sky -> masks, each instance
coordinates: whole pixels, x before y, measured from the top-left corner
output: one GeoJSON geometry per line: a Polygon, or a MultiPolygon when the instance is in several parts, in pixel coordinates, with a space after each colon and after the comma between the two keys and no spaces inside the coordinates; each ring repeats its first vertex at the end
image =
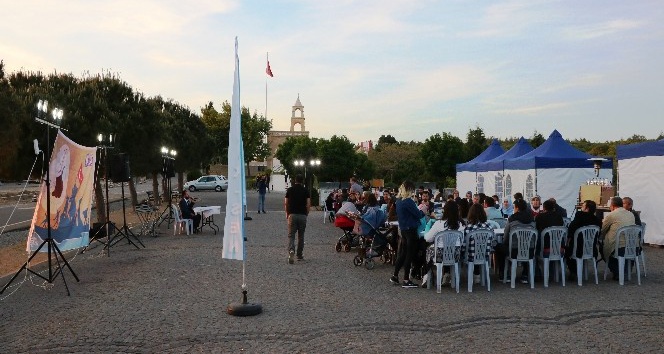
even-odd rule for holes
{"type": "Polygon", "coordinates": [[[343,134],[356,143],[389,134],[402,141],[424,141],[433,134],[447,132],[465,140],[468,130],[480,126],[488,138],[529,137],[536,131],[547,137],[555,128],[569,140],[584,138],[596,142],[622,139],[637,134],[653,140],[664,130],[664,3],[660,1],[551,1],[529,0],[501,1],[365,0],[273,0],[269,1],[239,0],[68,0],[62,1],[0,0],[0,57],[9,73],[21,70],[66,73],[80,77],[110,71],[144,94],[172,99],[197,112],[211,100],[219,110],[222,101],[231,101],[234,66],[234,37],[238,37],[242,105],[272,120],[274,130],[289,130],[292,108],[299,94],[307,127],[311,137],[326,138],[343,134]],[[274,77],[265,75],[267,52],[274,77]]]}

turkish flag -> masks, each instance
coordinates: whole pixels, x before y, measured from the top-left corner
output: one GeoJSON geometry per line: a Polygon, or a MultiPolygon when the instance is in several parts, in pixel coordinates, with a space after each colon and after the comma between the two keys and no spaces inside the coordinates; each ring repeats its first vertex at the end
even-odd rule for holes
{"type": "Polygon", "coordinates": [[[272,73],[270,65],[269,60],[267,62],[266,73],[268,76],[273,77],[273,73],[272,73]]]}

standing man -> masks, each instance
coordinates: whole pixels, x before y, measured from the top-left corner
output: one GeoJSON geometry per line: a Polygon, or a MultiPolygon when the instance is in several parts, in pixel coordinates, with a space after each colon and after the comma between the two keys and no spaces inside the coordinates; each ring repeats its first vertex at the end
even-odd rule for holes
{"type": "Polygon", "coordinates": [[[308,190],[303,185],[303,176],[299,174],[295,178],[293,185],[287,189],[284,204],[286,214],[288,223],[288,236],[289,240],[288,247],[288,260],[289,264],[293,264],[296,253],[298,261],[303,260],[304,234],[307,221],[307,217],[310,209],[311,201],[308,190]],[[298,235],[297,251],[294,241],[296,231],[298,235]]]}
{"type": "Polygon", "coordinates": [[[266,176],[261,176],[258,181],[257,183],[257,187],[259,195],[258,208],[258,213],[260,214],[261,212],[265,214],[265,200],[266,194],[268,187],[267,180],[266,176]]]}

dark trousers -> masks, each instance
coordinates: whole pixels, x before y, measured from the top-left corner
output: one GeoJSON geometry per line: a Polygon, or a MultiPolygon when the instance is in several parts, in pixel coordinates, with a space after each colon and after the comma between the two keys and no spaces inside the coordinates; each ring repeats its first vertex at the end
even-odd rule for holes
{"type": "MultiPolygon", "coordinates": [[[[619,265],[617,257],[615,255],[615,251],[609,256],[608,263],[608,267],[611,272],[613,275],[613,277],[617,279],[619,275],[619,265]]],[[[626,248],[622,247],[618,249],[619,256],[624,256],[625,249],[626,248]]]]}
{"type": "Polygon", "coordinates": [[[405,230],[401,230],[401,241],[395,266],[394,275],[398,277],[398,274],[402,267],[404,268],[404,280],[410,279],[410,275],[411,265],[418,252],[419,238],[417,233],[417,229],[407,229],[405,230]]]}

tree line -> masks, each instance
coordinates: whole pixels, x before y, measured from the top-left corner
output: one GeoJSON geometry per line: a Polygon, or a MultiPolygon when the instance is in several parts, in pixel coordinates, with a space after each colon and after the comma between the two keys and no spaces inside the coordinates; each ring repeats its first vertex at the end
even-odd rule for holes
{"type": "MultiPolygon", "coordinates": [[[[36,105],[39,100],[48,100],[50,109],[57,107],[64,110],[64,118],[61,123],[66,135],[81,145],[96,146],[98,133],[115,135],[114,147],[108,151],[110,155],[121,152],[129,155],[132,176],[151,176],[153,180],[153,192],[158,195],[158,180],[162,167],[161,147],[166,146],[177,151],[175,165],[180,189],[183,185],[183,176],[186,171],[205,169],[212,163],[227,162],[228,133],[230,125],[230,103],[224,102],[218,112],[211,101],[198,113],[175,101],[158,96],[148,97],[111,72],[77,77],[71,74],[17,71],[9,74],[5,72],[4,62],[0,60],[0,120],[3,124],[0,134],[0,180],[21,180],[40,177],[40,171],[36,171],[34,176],[27,176],[34,161],[33,140],[37,138],[43,150],[46,143],[46,128],[35,122],[36,105]]],[[[270,121],[242,106],[244,150],[246,161],[266,159],[270,151],[263,138],[271,128],[270,121]]],[[[103,196],[99,183],[96,189],[98,215],[103,213],[103,196]]],[[[132,180],[129,185],[133,204],[138,201],[132,180]]],[[[55,135],[51,133],[51,145],[55,135]]],[[[103,163],[100,172],[103,176],[103,163]]]]}

